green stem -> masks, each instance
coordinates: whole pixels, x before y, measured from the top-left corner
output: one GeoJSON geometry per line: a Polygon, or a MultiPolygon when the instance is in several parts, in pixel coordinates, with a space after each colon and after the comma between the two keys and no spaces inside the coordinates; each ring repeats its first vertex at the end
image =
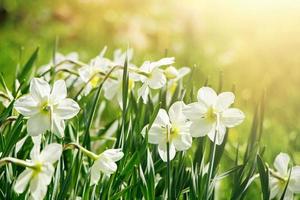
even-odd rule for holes
{"type": "Polygon", "coordinates": [[[171,198],[171,192],[170,177],[170,167],[171,169],[170,162],[169,147],[169,142],[167,142],[167,182],[168,198],[170,200],[171,198]]]}
{"type": "Polygon", "coordinates": [[[5,164],[8,163],[13,163],[20,166],[24,167],[28,167],[29,168],[35,169],[35,165],[32,163],[26,162],[26,161],[11,157],[6,157],[0,160],[0,167],[5,164]]]}
{"type": "Polygon", "coordinates": [[[71,147],[74,147],[78,149],[84,154],[94,160],[98,159],[99,156],[83,147],[80,145],[76,143],[68,143],[70,144],[66,144],[64,148],[65,149],[67,149],[71,147]]]}
{"type": "Polygon", "coordinates": [[[171,169],[170,162],[170,145],[169,141],[170,133],[170,129],[171,128],[167,127],[167,145],[166,143],[167,147],[167,182],[168,198],[170,200],[171,198],[171,186],[170,181],[171,183],[170,178],[170,167],[171,169]]]}

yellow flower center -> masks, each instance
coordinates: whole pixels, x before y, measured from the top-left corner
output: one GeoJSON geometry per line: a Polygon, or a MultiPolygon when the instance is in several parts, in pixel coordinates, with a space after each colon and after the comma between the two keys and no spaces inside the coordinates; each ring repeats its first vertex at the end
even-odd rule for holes
{"type": "Polygon", "coordinates": [[[128,84],[128,89],[131,90],[134,88],[134,83],[135,85],[134,81],[135,80],[133,80],[130,78],[129,77],[128,84]]]}
{"type": "Polygon", "coordinates": [[[208,122],[215,122],[217,117],[214,111],[213,107],[209,107],[206,114],[206,118],[208,122]]]}
{"type": "Polygon", "coordinates": [[[98,83],[100,79],[100,77],[96,75],[90,80],[90,82],[92,86],[93,87],[97,87],[98,83]]]}
{"type": "Polygon", "coordinates": [[[168,137],[168,141],[170,142],[179,135],[180,129],[178,127],[174,126],[172,126],[169,131],[171,131],[169,133],[170,135],[168,137]]]}
{"type": "Polygon", "coordinates": [[[35,176],[39,174],[42,170],[43,165],[42,162],[36,161],[35,164],[33,172],[33,176],[35,176]]]}
{"type": "Polygon", "coordinates": [[[45,114],[48,114],[51,110],[51,104],[50,106],[48,101],[46,101],[42,103],[41,106],[41,112],[45,114]]]}

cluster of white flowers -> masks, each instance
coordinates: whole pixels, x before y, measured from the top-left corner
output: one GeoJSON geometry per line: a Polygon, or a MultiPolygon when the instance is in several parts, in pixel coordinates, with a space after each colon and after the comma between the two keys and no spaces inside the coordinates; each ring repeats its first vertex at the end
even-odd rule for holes
{"type": "MultiPolygon", "coordinates": [[[[166,88],[168,111],[160,109],[153,123],[147,133],[149,143],[158,145],[158,154],[164,162],[174,159],[177,151],[187,151],[192,145],[192,138],[208,136],[211,141],[217,145],[222,144],[227,128],[232,128],[242,123],[245,117],[241,110],[229,107],[234,103],[235,95],[231,92],[224,92],[217,94],[211,87],[203,87],[198,90],[197,101],[186,105],[182,100],[169,105],[179,82],[190,72],[190,68],[184,67],[177,69],[173,66],[175,59],[171,57],[163,58],[154,62],[146,61],[139,67],[131,63],[133,53],[132,49],[123,52],[119,49],[114,52],[113,60],[105,57],[106,49],[105,47],[99,55],[94,58],[87,65],[80,61],[77,53],[71,53],[65,56],[58,53],[50,63],[41,67],[38,72],[42,77],[34,78],[30,81],[29,93],[18,98],[14,104],[15,110],[27,119],[27,132],[32,137],[34,145],[30,155],[31,160],[27,160],[23,164],[26,168],[19,176],[14,186],[14,190],[18,193],[24,192],[29,184],[29,189],[32,199],[43,199],[47,191],[47,187],[51,182],[55,170],[54,165],[60,158],[63,151],[62,145],[56,143],[48,144],[40,153],[41,141],[41,136],[47,132],[53,133],[60,138],[64,137],[65,121],[74,117],[81,111],[77,101],[67,97],[67,86],[82,85],[83,89],[81,95],[88,95],[92,89],[103,83],[104,97],[108,100],[116,99],[122,109],[122,98],[124,65],[126,58],[128,65],[128,92],[134,92],[146,104],[151,96],[156,93],[152,90],[166,88]],[[61,79],[54,82],[52,89],[49,83],[51,79],[50,73],[54,67],[54,75],[61,79]]],[[[109,149],[98,155],[89,151],[78,144],[72,144],[95,161],[90,169],[91,179],[91,186],[98,183],[102,173],[109,176],[117,170],[117,163],[124,155],[121,149],[109,149]]],[[[279,154],[276,158],[274,165],[277,172],[273,172],[270,181],[272,198],[281,193],[289,176],[288,163],[290,158],[285,154],[279,154]]],[[[290,182],[287,188],[286,199],[292,199],[294,193],[300,193],[300,166],[291,168],[290,182]]],[[[12,101],[12,95],[5,99],[12,101]]]]}
{"type": "Polygon", "coordinates": [[[226,132],[226,127],[230,128],[239,124],[244,120],[244,116],[243,112],[235,108],[229,108],[234,101],[234,94],[230,92],[224,92],[218,95],[216,93],[212,88],[206,87],[201,87],[198,92],[198,102],[196,102],[186,105],[182,101],[173,103],[169,110],[169,116],[164,109],[160,109],[156,118],[148,133],[149,143],[158,144],[158,152],[163,161],[167,161],[166,155],[167,151],[166,144],[169,143],[170,161],[175,157],[176,150],[181,151],[189,149],[192,145],[192,137],[202,137],[208,135],[211,141],[216,143],[218,145],[222,144],[224,136],[226,132]]]}

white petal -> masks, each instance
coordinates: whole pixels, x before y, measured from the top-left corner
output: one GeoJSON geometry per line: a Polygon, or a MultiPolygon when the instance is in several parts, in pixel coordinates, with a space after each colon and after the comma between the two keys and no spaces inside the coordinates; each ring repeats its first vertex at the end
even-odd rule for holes
{"type": "Polygon", "coordinates": [[[14,107],[18,112],[27,117],[34,115],[39,112],[39,108],[38,104],[33,98],[31,95],[27,94],[28,95],[25,95],[16,100],[15,104],[14,102],[14,107]]]}
{"type": "Polygon", "coordinates": [[[170,125],[170,122],[168,114],[167,114],[166,110],[162,109],[160,109],[153,123],[154,124],[164,127],[167,127],[165,126],[170,125]]]}
{"type": "Polygon", "coordinates": [[[16,193],[23,193],[27,186],[32,176],[32,170],[28,169],[25,169],[18,177],[14,186],[14,189],[16,193]]]}
{"type": "Polygon", "coordinates": [[[168,113],[169,113],[170,120],[171,122],[176,124],[179,123],[184,123],[186,120],[186,118],[184,114],[183,115],[183,110],[185,106],[184,102],[182,101],[178,101],[171,105],[171,106],[168,113]]]}
{"type": "Polygon", "coordinates": [[[214,142],[214,138],[217,145],[221,145],[224,139],[224,137],[226,133],[226,127],[224,125],[220,124],[219,125],[218,129],[216,126],[216,130],[212,129],[211,130],[208,134],[208,136],[212,142],[214,142]],[[215,139],[215,134],[217,134],[216,137],[215,139]]]}
{"type": "Polygon", "coordinates": [[[31,198],[35,200],[40,200],[44,199],[45,196],[47,192],[47,186],[44,181],[45,180],[41,179],[37,174],[31,181],[30,184],[30,188],[31,198]]]}
{"type": "Polygon", "coordinates": [[[292,191],[289,190],[289,187],[286,191],[284,198],[284,200],[293,200],[294,195],[292,191]]]}
{"type": "Polygon", "coordinates": [[[175,58],[173,57],[165,57],[167,58],[163,58],[155,62],[153,62],[150,64],[154,67],[158,67],[166,65],[170,65],[174,63],[175,62],[175,58]]]}
{"type": "Polygon", "coordinates": [[[53,130],[52,130],[54,134],[55,134],[59,137],[61,138],[64,137],[65,124],[64,120],[56,117],[54,117],[53,120],[53,130]]]}
{"type": "Polygon", "coordinates": [[[70,119],[77,115],[80,109],[80,108],[77,102],[72,99],[68,98],[61,100],[58,105],[54,107],[53,112],[55,115],[63,119],[70,119]]]}
{"type": "Polygon", "coordinates": [[[35,101],[39,102],[45,100],[45,98],[49,97],[50,95],[50,87],[48,83],[44,80],[40,78],[34,78],[31,80],[30,87],[30,93],[35,100],[35,101]]]}
{"type": "Polygon", "coordinates": [[[186,150],[190,148],[192,144],[192,137],[188,134],[181,134],[183,135],[178,135],[177,137],[172,140],[177,151],[182,151],[186,150]]]}
{"type": "Polygon", "coordinates": [[[153,89],[158,89],[163,87],[166,83],[166,78],[162,70],[158,68],[156,69],[154,69],[151,74],[149,79],[148,82],[149,87],[153,89]]]}
{"type": "Polygon", "coordinates": [[[119,82],[115,80],[110,80],[110,79],[106,81],[105,81],[103,85],[104,95],[104,97],[108,100],[110,100],[117,95],[118,91],[120,93],[122,93],[122,89],[120,88],[119,87],[119,82]]]}
{"type": "Polygon", "coordinates": [[[138,96],[141,97],[142,97],[144,103],[146,104],[148,99],[149,92],[149,88],[147,83],[144,83],[141,88],[138,89],[138,96]]]}
{"type": "Polygon", "coordinates": [[[41,173],[39,173],[39,178],[42,179],[44,180],[42,181],[46,184],[44,185],[49,185],[51,183],[52,177],[54,173],[55,170],[53,166],[51,165],[53,164],[48,164],[50,163],[46,164],[43,165],[41,173]]]}
{"type": "Polygon", "coordinates": [[[87,83],[93,75],[92,70],[92,68],[88,66],[85,66],[78,69],[78,71],[79,75],[83,82],[87,83]]]}
{"type": "Polygon", "coordinates": [[[38,160],[40,155],[41,134],[37,136],[33,136],[31,137],[34,145],[33,145],[32,149],[30,153],[30,158],[33,160],[38,160]]]}
{"type": "Polygon", "coordinates": [[[97,161],[95,161],[91,168],[91,180],[90,185],[92,185],[97,184],[100,178],[100,170],[98,165],[100,164],[97,164],[97,161]]]}
{"type": "Polygon", "coordinates": [[[207,106],[215,105],[215,104],[217,100],[217,96],[216,92],[211,88],[209,87],[203,87],[198,90],[198,92],[197,97],[198,101],[202,101],[206,103],[207,106]]]}
{"type": "Polygon", "coordinates": [[[219,94],[216,101],[215,109],[219,111],[222,111],[230,107],[230,105],[234,103],[235,95],[231,92],[224,92],[220,94],[219,94]]]}
{"type": "Polygon", "coordinates": [[[190,128],[190,132],[193,137],[202,137],[206,135],[210,132],[215,129],[215,123],[213,123],[207,122],[207,120],[202,118],[196,121],[192,121],[191,127],[190,128]]]}
{"type": "Polygon", "coordinates": [[[288,166],[290,159],[289,155],[285,153],[279,153],[276,157],[274,162],[274,166],[277,171],[283,176],[287,176],[288,174],[288,166]]]}
{"type": "Polygon", "coordinates": [[[187,105],[183,110],[184,115],[189,119],[193,121],[200,119],[205,116],[205,115],[207,111],[207,107],[204,102],[200,101],[201,102],[195,102],[187,105]]]}
{"type": "Polygon", "coordinates": [[[292,168],[290,180],[289,187],[293,192],[297,194],[300,193],[300,166],[296,166],[292,168]]]}
{"type": "Polygon", "coordinates": [[[60,159],[62,152],[62,145],[56,143],[52,143],[52,144],[47,145],[42,151],[40,155],[40,159],[45,162],[54,163],[60,159]]]}
{"type": "Polygon", "coordinates": [[[27,122],[27,132],[32,136],[37,136],[37,135],[45,133],[46,130],[50,130],[50,115],[42,113],[39,113],[29,118],[27,122]]]}
{"type": "Polygon", "coordinates": [[[101,155],[106,157],[110,159],[115,162],[119,161],[124,156],[124,152],[123,154],[122,149],[118,148],[120,149],[110,149],[106,150],[102,153],[101,154],[101,155]]]}
{"type": "Polygon", "coordinates": [[[191,71],[189,67],[183,67],[179,69],[178,70],[178,74],[179,72],[177,79],[181,79],[182,78],[189,73],[191,72],[189,71],[191,71]]]}
{"type": "Polygon", "coordinates": [[[51,98],[53,102],[58,102],[63,99],[67,97],[67,90],[66,85],[64,80],[57,80],[59,81],[55,81],[55,83],[54,83],[51,95],[50,99],[51,98]]]}
{"type": "Polygon", "coordinates": [[[117,166],[115,162],[114,162],[110,159],[104,156],[100,156],[95,162],[96,165],[94,166],[96,167],[105,174],[108,175],[112,174],[113,173],[117,170],[117,166]]]}
{"type": "Polygon", "coordinates": [[[160,125],[154,124],[153,124],[148,133],[148,142],[152,144],[158,144],[162,141],[166,141],[167,137],[167,130],[166,128],[162,128],[160,125]]]}
{"type": "MultiPolygon", "coordinates": [[[[167,144],[163,142],[159,144],[158,147],[158,152],[161,158],[164,162],[167,162],[167,144]]],[[[172,161],[170,160],[174,159],[175,155],[176,155],[176,151],[175,147],[173,143],[170,143],[169,148],[169,160],[172,161]]]]}
{"type": "Polygon", "coordinates": [[[269,178],[270,186],[270,199],[272,199],[276,197],[280,191],[279,182],[280,181],[276,178],[272,177],[269,178]]]}
{"type": "Polygon", "coordinates": [[[220,121],[227,127],[230,128],[238,125],[242,123],[245,117],[244,113],[240,110],[235,108],[229,108],[231,109],[226,109],[225,111],[221,113],[221,117],[220,121]]]}

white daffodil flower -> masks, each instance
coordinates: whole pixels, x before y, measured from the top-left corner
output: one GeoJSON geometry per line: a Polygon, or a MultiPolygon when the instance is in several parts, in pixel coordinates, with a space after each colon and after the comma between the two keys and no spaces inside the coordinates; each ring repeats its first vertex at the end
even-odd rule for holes
{"type": "Polygon", "coordinates": [[[15,193],[23,193],[26,189],[29,183],[29,188],[31,199],[36,200],[43,200],[47,192],[47,188],[51,181],[55,168],[54,170],[53,164],[58,161],[61,156],[62,152],[62,145],[54,143],[47,146],[40,152],[40,146],[35,144],[30,154],[31,160],[26,160],[30,166],[25,169],[18,177],[14,186],[15,193]]]}
{"type": "Polygon", "coordinates": [[[163,70],[159,68],[162,66],[174,64],[174,57],[167,57],[169,58],[164,58],[159,60],[155,62],[145,61],[141,67],[139,69],[139,79],[142,83],[142,87],[138,90],[138,96],[142,98],[144,103],[147,103],[149,91],[149,88],[154,89],[158,89],[163,87],[166,83],[166,78],[163,70]]]}
{"type": "Polygon", "coordinates": [[[64,136],[65,123],[64,120],[73,118],[80,110],[79,105],[73,99],[67,98],[67,89],[64,81],[62,80],[55,81],[52,92],[49,83],[40,78],[33,78],[30,83],[29,94],[22,96],[15,101],[14,107],[17,111],[26,117],[29,117],[27,124],[27,130],[30,136],[36,136],[43,133],[47,130],[51,130],[60,137],[64,136]]]}
{"type": "Polygon", "coordinates": [[[117,169],[117,165],[115,162],[119,161],[124,155],[124,154],[121,149],[109,149],[107,150],[106,150],[98,156],[96,158],[91,168],[91,185],[97,184],[100,178],[101,172],[106,175],[109,176],[114,173],[117,169]]]}
{"type": "Polygon", "coordinates": [[[85,86],[84,94],[87,95],[93,88],[97,87],[100,81],[102,80],[103,74],[107,73],[111,68],[111,61],[108,59],[104,57],[104,55],[106,51],[106,46],[97,57],[91,60],[89,65],[81,67],[78,71],[80,77],[83,82],[86,83],[86,88],[85,86]],[[103,73],[102,75],[99,73],[103,73]]]}
{"type": "Polygon", "coordinates": [[[269,180],[270,184],[270,195],[271,199],[275,198],[276,196],[280,198],[283,193],[289,177],[289,173],[291,173],[290,178],[285,195],[284,200],[292,200],[295,193],[296,194],[300,194],[300,166],[295,166],[290,169],[289,168],[290,156],[285,153],[281,153],[276,156],[274,163],[274,167],[277,171],[269,170],[271,171],[271,175],[269,180]]]}
{"type": "Polygon", "coordinates": [[[178,85],[178,82],[191,71],[190,68],[186,67],[183,67],[179,69],[177,69],[173,66],[168,66],[164,71],[165,74],[168,80],[167,85],[167,102],[170,102],[172,97],[174,94],[178,85]]]}
{"type": "Polygon", "coordinates": [[[158,152],[162,160],[165,162],[167,161],[167,143],[169,143],[169,155],[171,161],[175,157],[176,151],[182,151],[186,150],[190,148],[192,144],[192,138],[190,134],[190,124],[187,120],[183,113],[184,103],[179,101],[173,104],[170,108],[168,114],[165,109],[160,109],[157,116],[152,125],[148,133],[148,142],[154,144],[158,144],[158,152]]]}
{"type": "Polygon", "coordinates": [[[208,135],[211,141],[215,141],[217,145],[220,145],[223,141],[226,132],[226,128],[230,128],[238,125],[243,122],[245,117],[242,111],[238,109],[234,108],[229,108],[232,103],[234,103],[235,95],[231,92],[224,92],[217,95],[213,89],[209,87],[203,87],[199,89],[197,97],[198,101],[193,103],[189,104],[184,111],[184,113],[188,119],[192,122],[191,127],[191,133],[193,137],[202,137],[208,135]],[[214,137],[216,133],[216,138],[214,137]]]}
{"type": "MultiPolygon", "coordinates": [[[[123,70],[118,70],[111,74],[111,77],[104,82],[103,87],[104,92],[104,96],[107,100],[111,100],[115,97],[116,97],[119,104],[122,109],[122,100],[123,82],[123,70]]],[[[134,87],[136,79],[136,78],[133,77],[132,73],[128,73],[128,91],[131,91],[134,87]]]]}

